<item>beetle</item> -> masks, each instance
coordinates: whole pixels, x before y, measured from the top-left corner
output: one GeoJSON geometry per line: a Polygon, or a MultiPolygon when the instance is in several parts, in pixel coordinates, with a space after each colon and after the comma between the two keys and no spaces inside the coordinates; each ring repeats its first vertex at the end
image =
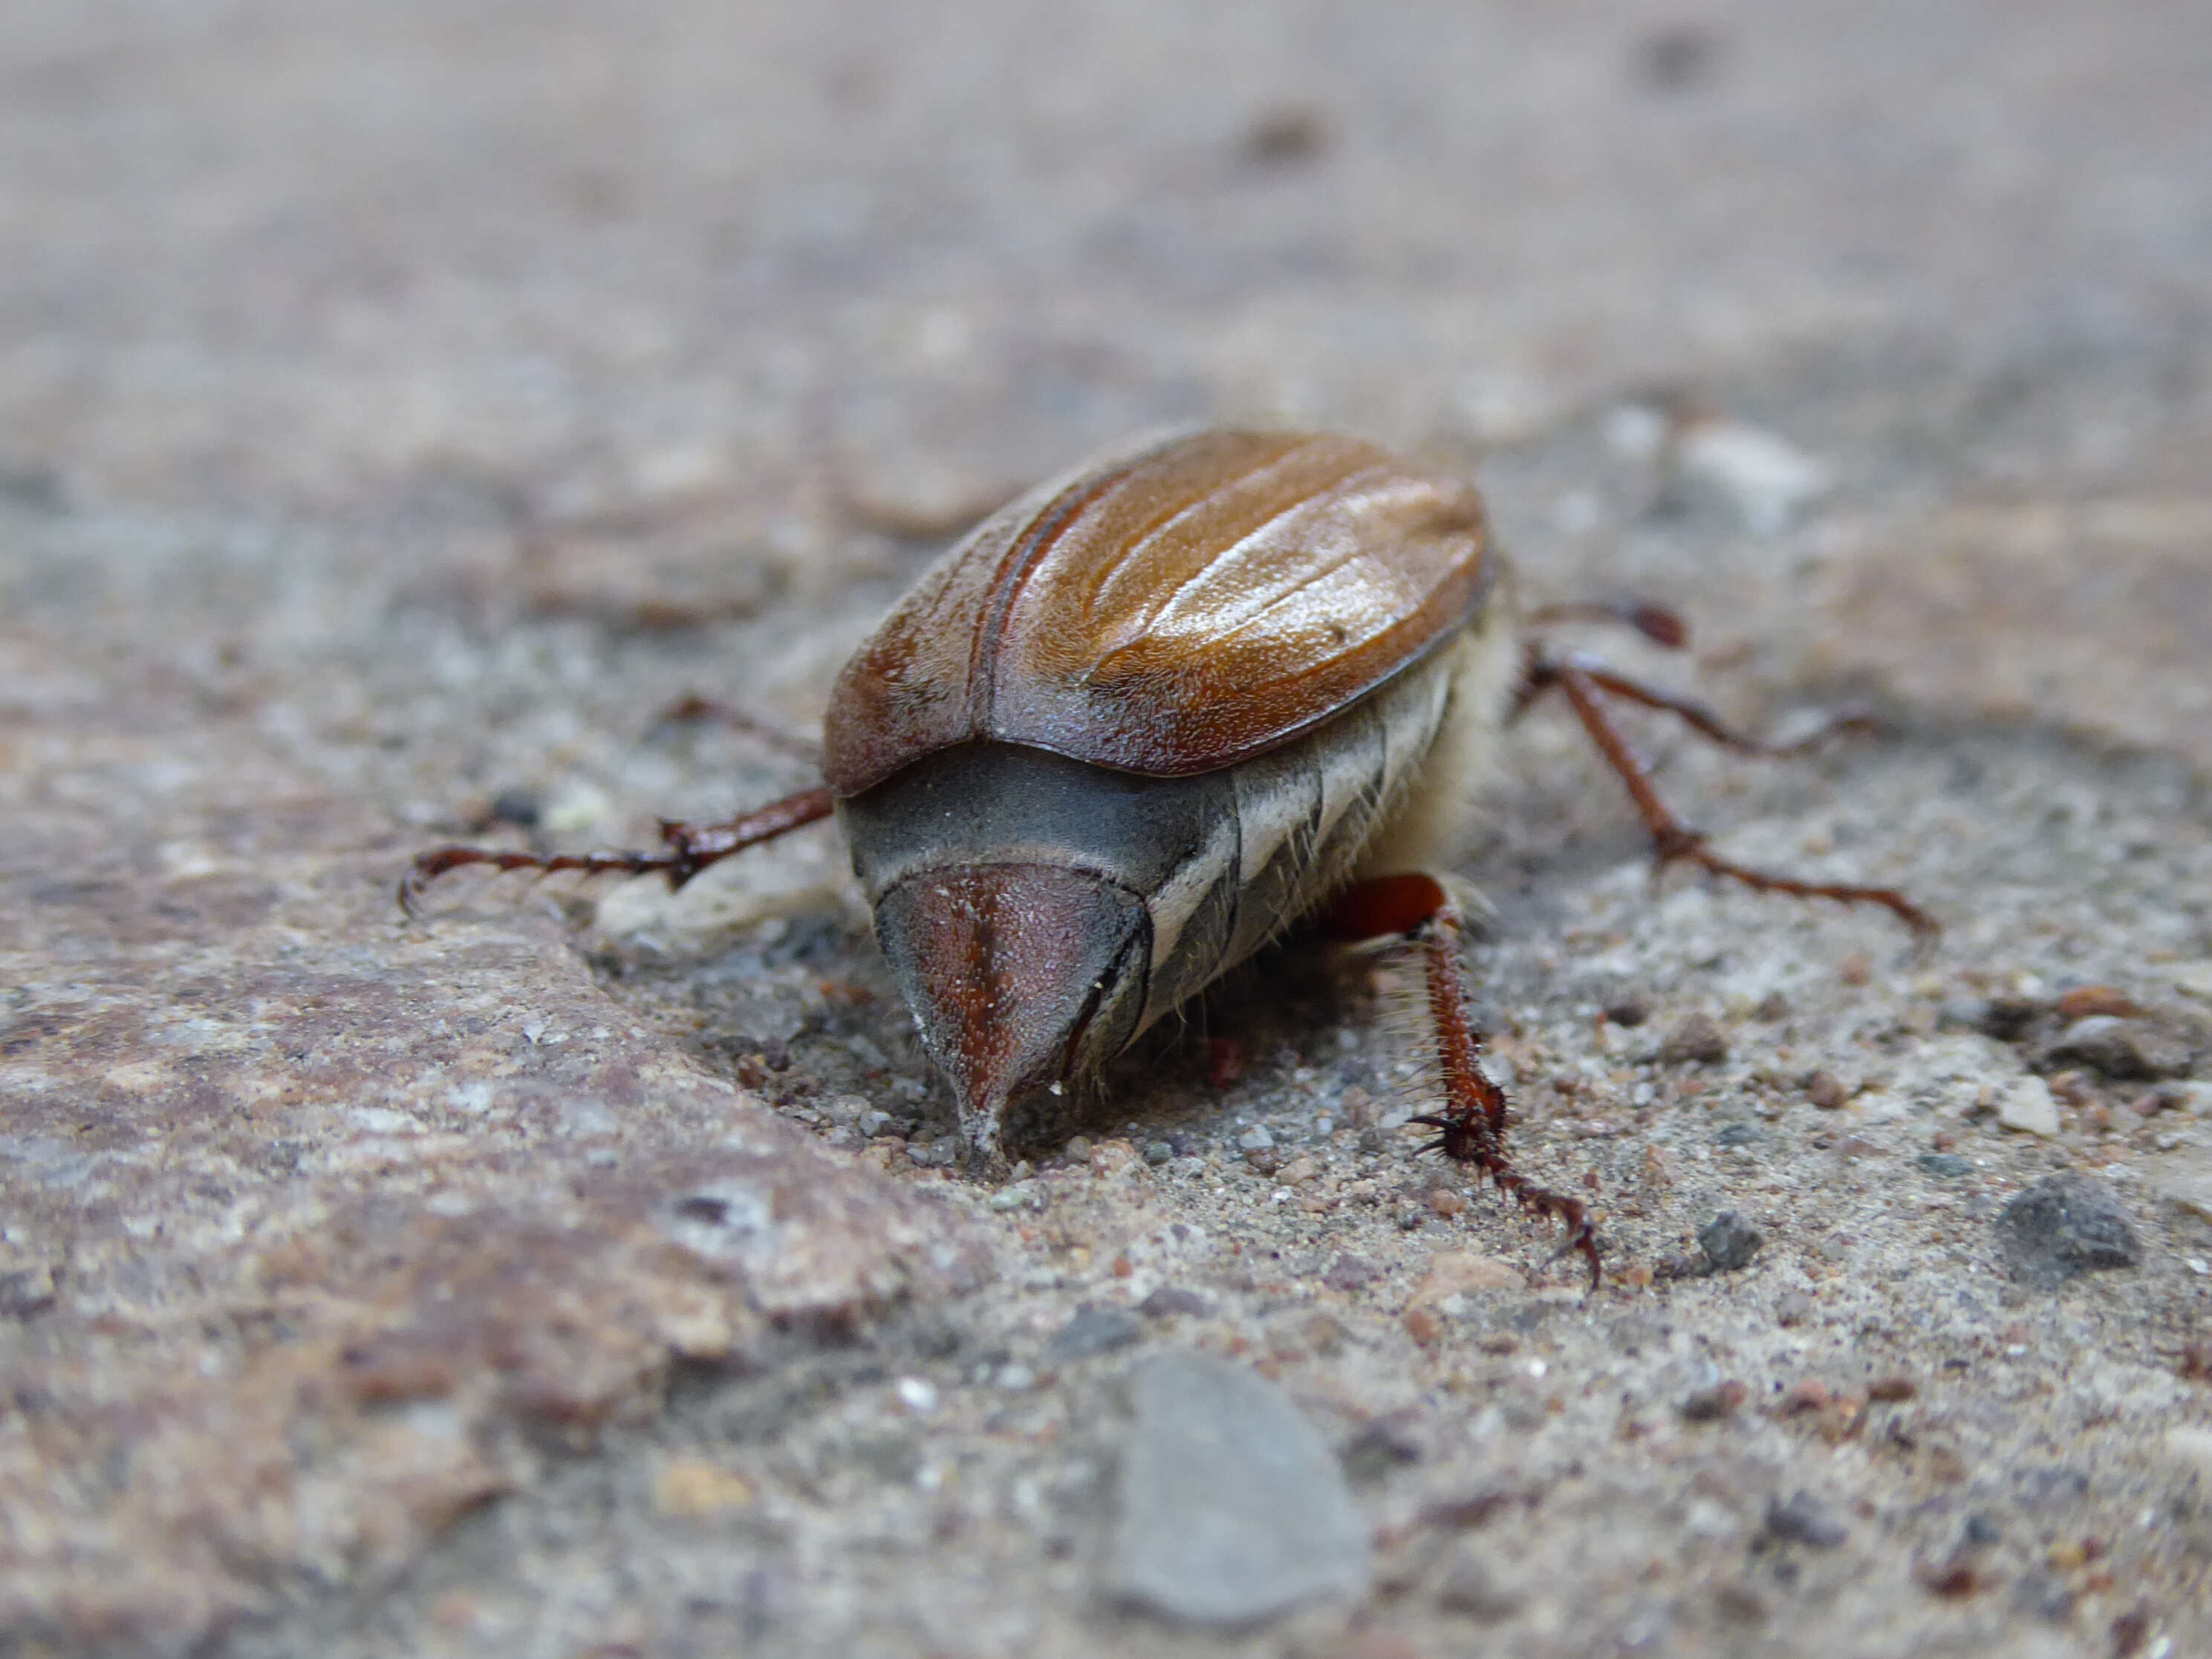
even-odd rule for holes
{"type": "Polygon", "coordinates": [[[404,906],[430,880],[458,866],[664,875],[674,888],[730,854],[835,814],[884,956],[954,1103],[974,1168],[1002,1172],[1008,1106],[1097,1072],[1144,1031],[1298,921],[1318,918],[1338,938],[1404,939],[1415,954],[1432,1109],[1413,1120],[1437,1131],[1429,1147],[1485,1175],[1528,1212],[1554,1219],[1596,1282],[1601,1252],[1583,1202],[1526,1180],[1507,1155],[1508,1097],[1486,1074],[1459,955],[1462,920],[1437,871],[1449,867],[1505,723],[1547,691],[1560,692],[1628,789],[1663,865],[1683,861],[1763,890],[1883,906],[1921,934],[1930,919],[1895,889],[1798,880],[1726,860],[1670,811],[1607,712],[1609,698],[1662,708],[1734,749],[1776,753],[1694,703],[1541,643],[1544,623],[1613,614],[1662,643],[1680,644],[1680,624],[1656,607],[1567,606],[1525,615],[1475,489],[1347,436],[1221,428],[1151,438],[1094,459],[995,513],[931,566],[842,669],[823,721],[821,784],[721,824],[663,823],[660,851],[555,856],[453,846],[420,855],[401,884],[404,906]]]}

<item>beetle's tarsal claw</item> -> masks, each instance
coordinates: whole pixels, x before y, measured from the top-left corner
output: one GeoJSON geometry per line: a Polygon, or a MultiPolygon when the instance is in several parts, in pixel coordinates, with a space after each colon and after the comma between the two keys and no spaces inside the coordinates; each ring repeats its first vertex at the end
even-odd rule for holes
{"type": "Polygon", "coordinates": [[[1119,1048],[1134,1030],[1149,945],[1149,915],[1133,893],[1091,872],[1043,863],[939,866],[911,875],[886,891],[876,904],[878,939],[915,1018],[922,1042],[953,1090],[972,1168],[1000,1159],[1004,1116],[1009,1104],[1066,1076],[1085,1073],[1119,1048]]]}

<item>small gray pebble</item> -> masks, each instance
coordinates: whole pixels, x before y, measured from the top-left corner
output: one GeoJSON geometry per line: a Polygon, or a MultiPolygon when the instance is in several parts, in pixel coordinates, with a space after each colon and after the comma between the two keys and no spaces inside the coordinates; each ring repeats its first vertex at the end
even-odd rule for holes
{"type": "Polygon", "coordinates": [[[27,1320],[52,1308],[58,1301],[58,1280],[51,1267],[42,1265],[0,1273],[0,1317],[27,1320]]]}
{"type": "Polygon", "coordinates": [[[1143,1149],[1143,1157],[1147,1164],[1154,1166],[1164,1165],[1175,1157],[1175,1149],[1170,1141],[1156,1139],[1146,1142],[1143,1149]]]}
{"type": "Polygon", "coordinates": [[[1135,1379],[1135,1419],[1121,1460],[1118,1510],[1105,1566],[1106,1588],[1117,1597],[1171,1620],[1213,1627],[1239,1627],[1324,1596],[1355,1598],[1364,1592],[1374,1573],[1370,1525],[1353,1499],[1337,1457],[1285,1391],[1244,1365],[1194,1352],[1173,1352],[1152,1359],[1135,1379]]]}
{"type": "Polygon", "coordinates": [[[1615,1024],[1628,1028],[1639,1027],[1650,1018],[1653,1009],[1650,999],[1639,995],[1630,995],[1610,1004],[1604,1011],[1606,1018],[1615,1024]]]}
{"type": "Polygon", "coordinates": [[[1348,1253],[1339,1255],[1322,1276],[1322,1284],[1329,1290],[1347,1292],[1363,1288],[1381,1276],[1381,1269],[1372,1262],[1348,1253]]]}
{"type": "Polygon", "coordinates": [[[493,820],[526,829],[535,828],[540,820],[541,805],[538,797],[528,789],[501,790],[490,803],[489,815],[493,820]]]}
{"type": "Polygon", "coordinates": [[[1952,998],[1941,1002],[1937,1010],[1938,1030],[1984,1030],[1989,1021],[1990,1006],[1985,1000],[1976,998],[1952,998]]]}
{"type": "Polygon", "coordinates": [[[1212,1304],[1200,1293],[1182,1286],[1163,1285],[1154,1290],[1137,1304],[1137,1310],[1145,1316],[1156,1319],[1177,1315],[1201,1317],[1212,1313],[1212,1304]]]}
{"type": "Polygon", "coordinates": [[[1734,1122],[1723,1126],[1716,1137],[1717,1144],[1724,1148],[1744,1146],[1755,1143],[1760,1138],[1756,1128],[1751,1123],[1734,1122]]]}
{"type": "Polygon", "coordinates": [[[1826,1507],[1808,1492],[1800,1492],[1786,1501],[1770,1499],[1764,1522],[1765,1535],[1781,1541],[1802,1543],[1818,1549],[1839,1547],[1848,1537],[1848,1529],[1826,1507]]]}
{"type": "Polygon", "coordinates": [[[1699,1230],[1698,1236],[1699,1245],[1717,1271],[1737,1271],[1749,1263],[1765,1241],[1759,1231],[1732,1211],[1723,1211],[1699,1230]]]}
{"type": "Polygon", "coordinates": [[[1264,1125],[1254,1125],[1243,1132],[1239,1136],[1237,1143],[1240,1150],[1249,1152],[1272,1149],[1275,1144],[1275,1139],[1271,1131],[1264,1125]]]}
{"type": "Polygon", "coordinates": [[[2012,1598],[2015,1609],[2053,1624],[2064,1624],[2072,1618],[2075,1609],[2074,1595],[2065,1584],[2053,1574],[2039,1570],[2029,1572],[2019,1583],[2012,1598]]]}
{"type": "Polygon", "coordinates": [[[1090,1358],[1131,1346],[1142,1338],[1142,1324],[1135,1314],[1123,1309],[1100,1308],[1087,1304],[1081,1306],[1048,1344],[1048,1352],[1056,1359],[1071,1360],[1090,1358]]]}
{"type": "Polygon", "coordinates": [[[1970,1546],[1982,1547],[1993,1545],[2002,1540],[2002,1530],[1996,1522],[1985,1515],[1976,1513],[1968,1516],[1965,1522],[1963,1534],[1965,1541],[1970,1546]]]}
{"type": "Polygon", "coordinates": [[[1487,1623],[1499,1622],[1512,1616],[1521,1607],[1521,1597],[1501,1583],[1479,1549],[1463,1545],[1444,1573],[1437,1592],[1437,1605],[1443,1610],[1487,1623]]]}
{"type": "Polygon", "coordinates": [[[2105,1182],[2072,1172],[2047,1177],[2009,1200],[1995,1221],[2000,1247],[2014,1279],[2048,1289],[2088,1271],[2134,1267],[2140,1259],[2140,1249],[2130,1219],[2116,1193],[2105,1182]]]}
{"type": "Polygon", "coordinates": [[[1972,1164],[1967,1158],[1954,1153],[1929,1152],[1919,1155],[1915,1161],[1921,1169],[1939,1177],[1954,1178],[1971,1173],[1972,1164]]]}
{"type": "Polygon", "coordinates": [[[1342,1462],[1349,1477],[1363,1484],[1380,1479],[1393,1470],[1420,1462],[1426,1449],[1402,1420],[1390,1415],[1372,1419],[1355,1434],[1342,1453],[1342,1462]]]}

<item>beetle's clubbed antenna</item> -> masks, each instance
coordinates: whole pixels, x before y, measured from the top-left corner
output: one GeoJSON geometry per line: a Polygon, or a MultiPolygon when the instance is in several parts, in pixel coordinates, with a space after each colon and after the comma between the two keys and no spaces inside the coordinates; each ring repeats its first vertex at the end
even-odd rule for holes
{"type": "Polygon", "coordinates": [[[1593,1224],[1581,1200],[1533,1183],[1513,1166],[1504,1147],[1512,1115],[1507,1095],[1481,1068],[1483,1038],[1470,1016],[1468,995],[1458,955],[1461,921],[1441,883],[1424,874],[1382,877],[1358,884],[1340,896],[1328,914],[1330,929],[1346,939],[1404,937],[1419,953],[1422,976],[1423,1025],[1432,1048],[1432,1080],[1443,1097],[1440,1109],[1410,1119],[1440,1132],[1422,1151],[1439,1151],[1455,1162],[1473,1166],[1527,1212],[1559,1221],[1565,1234],[1552,1259],[1578,1252],[1588,1263],[1592,1290],[1599,1284],[1601,1261],[1593,1224]]]}
{"type": "Polygon", "coordinates": [[[679,890],[699,872],[721,859],[829,816],[835,805],[830,788],[819,785],[726,822],[705,825],[665,821],[660,825],[664,850],[657,853],[621,851],[552,855],[464,846],[444,847],[419,855],[400,883],[398,897],[402,911],[410,915],[428,884],[451,870],[471,865],[489,866],[501,872],[529,870],[541,876],[567,872],[586,876],[665,874],[672,890],[679,890]]]}

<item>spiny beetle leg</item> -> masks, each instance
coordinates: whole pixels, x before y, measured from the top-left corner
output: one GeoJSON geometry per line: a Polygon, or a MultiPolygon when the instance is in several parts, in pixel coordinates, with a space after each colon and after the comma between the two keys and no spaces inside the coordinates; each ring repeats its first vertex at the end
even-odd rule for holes
{"type": "Polygon", "coordinates": [[[1941,932],[1937,922],[1897,889],[1808,881],[1741,865],[1712,852],[1704,836],[1682,822],[1661,798],[1649,770],[1603,707],[1608,692],[1680,715],[1705,734],[1731,747],[1755,753],[1790,753],[1828,735],[1839,726],[1858,723],[1861,717],[1850,716],[1800,743],[1774,747],[1735,732],[1694,702],[1653,690],[1576,658],[1551,659],[1536,654],[1521,705],[1555,686],[1565,695],[1605,760],[1627,789],[1654,842],[1658,866],[1684,861],[1759,891],[1881,906],[1909,927],[1923,949],[1941,932]]]}
{"type": "Polygon", "coordinates": [[[1531,653],[1527,674],[1518,696],[1516,712],[1561,684],[1564,672],[1573,669],[1601,690],[1650,708],[1672,714],[1714,743],[1740,753],[1777,758],[1807,752],[1844,733],[1870,732],[1875,722],[1862,710],[1846,710],[1825,720],[1809,734],[1784,744],[1753,737],[1729,725],[1707,704],[1621,674],[1598,659],[1574,653],[1553,657],[1539,650],[1531,653]]]}
{"type": "Polygon", "coordinates": [[[1480,1065],[1484,1037],[1474,1023],[1458,951],[1461,919],[1441,884],[1431,876],[1403,873],[1357,883],[1336,899],[1324,921],[1332,934],[1349,941],[1401,935],[1421,952],[1426,1019],[1433,1039],[1443,1100],[1437,1112],[1412,1119],[1440,1133],[1424,1150],[1439,1151],[1456,1162],[1473,1165],[1525,1211],[1559,1221],[1565,1231],[1557,1255],[1577,1251],[1588,1261],[1592,1289],[1598,1284],[1601,1261],[1593,1225],[1580,1200],[1531,1183],[1512,1166],[1503,1145],[1511,1115],[1507,1096],[1480,1065]]]}
{"type": "Polygon", "coordinates": [[[663,708],[654,719],[654,726],[708,722],[721,725],[749,737],[775,751],[817,768],[822,763],[819,744],[785,731],[773,722],[738,707],[689,692],[663,708]]]}
{"type": "Polygon", "coordinates": [[[698,825],[663,820],[660,827],[665,850],[659,853],[619,852],[550,855],[461,846],[445,847],[418,856],[399,884],[398,900],[403,911],[412,915],[416,900],[430,881],[454,868],[483,864],[502,872],[529,870],[542,875],[568,871],[586,875],[663,873],[677,890],[700,872],[725,857],[827,817],[835,806],[830,788],[819,785],[724,823],[698,825]]]}

